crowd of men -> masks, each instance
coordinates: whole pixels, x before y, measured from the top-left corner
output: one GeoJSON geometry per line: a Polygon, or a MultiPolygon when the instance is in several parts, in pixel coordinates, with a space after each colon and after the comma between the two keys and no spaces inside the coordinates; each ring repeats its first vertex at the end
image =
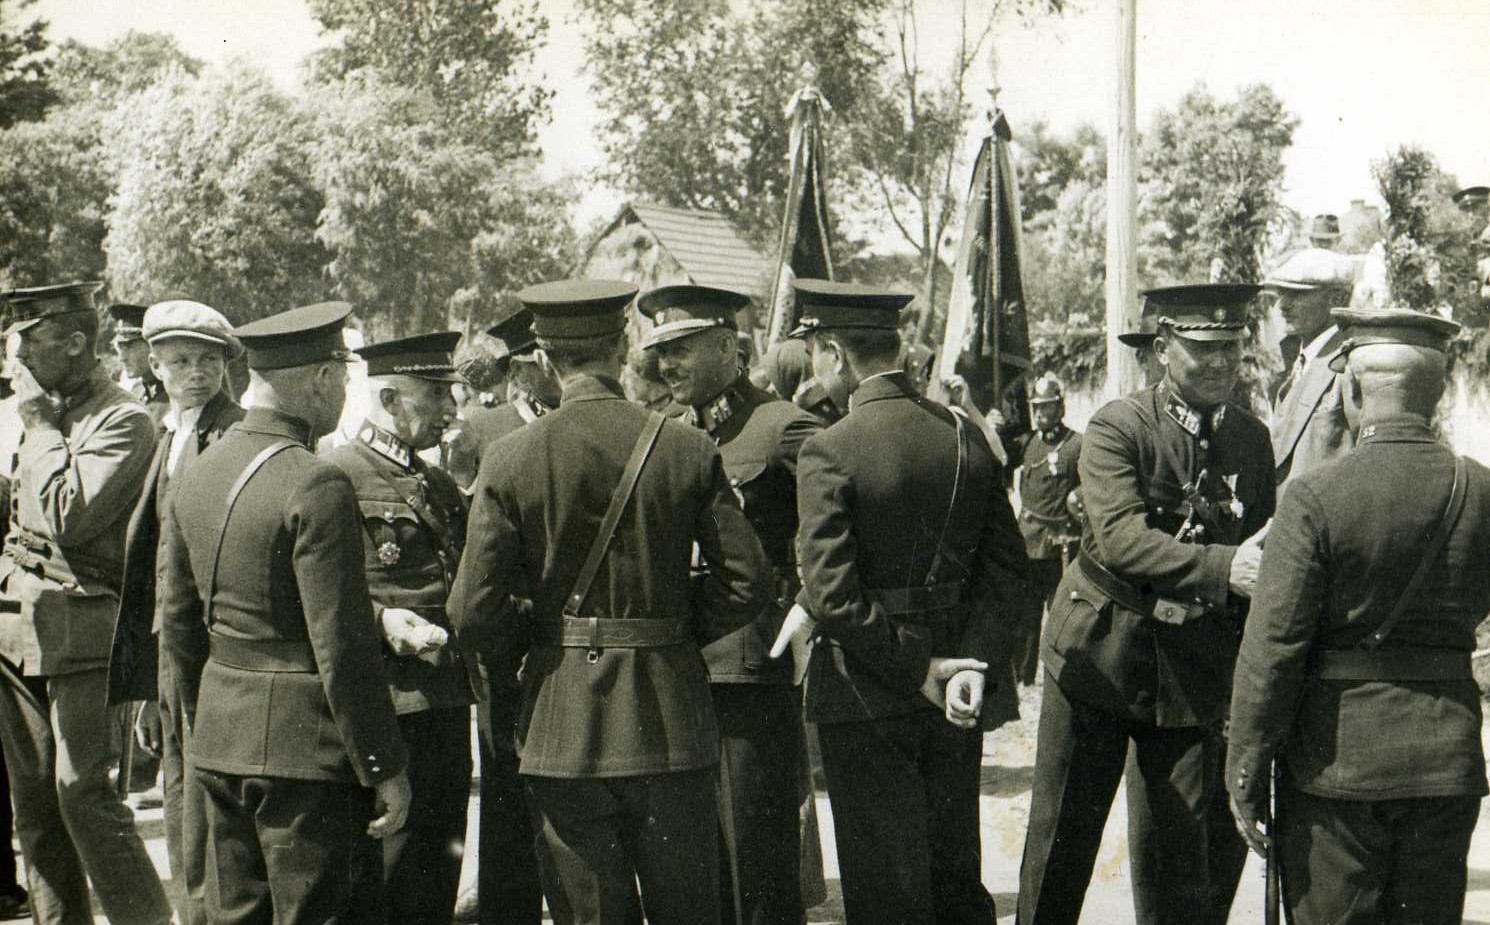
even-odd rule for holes
{"type": "Polygon", "coordinates": [[[125,389],[100,362],[94,283],[4,293],[20,439],[10,483],[0,616],[0,736],[37,920],[127,923],[451,922],[455,912],[473,764],[480,768],[477,917],[484,923],[562,922],[799,923],[823,895],[811,756],[821,757],[849,922],[994,922],[994,901],[982,881],[979,804],[984,732],[1018,716],[1017,685],[1044,682],[1016,917],[1027,925],[1077,922],[1117,783],[1126,775],[1134,907],[1140,923],[1227,922],[1249,844],[1280,869],[1293,922],[1458,922],[1469,842],[1486,784],[1470,658],[1476,624],[1490,609],[1490,471],[1452,455],[1432,430],[1454,322],[1410,310],[1349,310],[1350,270],[1338,254],[1311,247],[1256,285],[1199,284],[1146,291],[1141,325],[1121,340],[1141,353],[1149,385],[1098,410],[1082,434],[1065,424],[1062,385],[1048,376],[1030,383],[1031,429],[1006,441],[956,380],[951,407],[925,397],[930,362],[901,342],[908,295],[845,282],[796,279],[797,330],[755,362],[735,323],[749,297],[721,289],[574,279],[531,286],[487,333],[496,350],[458,365],[460,334],[440,331],[346,348],[347,303],[315,303],[234,328],[218,310],[186,299],[115,311],[125,389]],[[164,888],[110,776],[119,759],[113,705],[140,703],[139,743],[161,757],[171,892],[164,888]],[[1255,299],[1274,294],[1297,358],[1270,396],[1271,425],[1234,399],[1255,299]],[[338,442],[352,359],[366,363],[366,420],[338,442]],[[240,406],[230,369],[245,362],[252,402],[240,406]]]}

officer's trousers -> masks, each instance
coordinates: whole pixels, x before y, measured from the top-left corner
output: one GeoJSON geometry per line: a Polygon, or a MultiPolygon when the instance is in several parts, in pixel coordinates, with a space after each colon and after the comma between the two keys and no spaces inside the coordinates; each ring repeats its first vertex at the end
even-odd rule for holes
{"type": "MultiPolygon", "coordinates": [[[[1226,744],[1219,731],[1213,731],[1207,754],[1207,786],[1211,789],[1207,807],[1207,850],[1210,899],[1206,916],[1196,915],[1197,925],[1226,925],[1247,857],[1247,845],[1236,829],[1224,784],[1226,744]]],[[[1157,910],[1146,906],[1158,893],[1156,884],[1160,869],[1158,858],[1162,849],[1163,833],[1155,826],[1142,773],[1136,762],[1136,748],[1130,748],[1129,763],[1125,772],[1128,815],[1128,844],[1136,921],[1142,923],[1156,921],[1157,910]]]]}
{"type": "Polygon", "coordinates": [[[1063,560],[1058,554],[1047,558],[1030,559],[1027,577],[1028,596],[1012,650],[1013,666],[1016,680],[1022,685],[1029,686],[1034,684],[1038,676],[1040,644],[1043,623],[1048,604],[1059,586],[1063,573],[1063,560]]]}
{"type": "MultiPolygon", "coordinates": [[[[205,922],[201,876],[203,866],[199,863],[187,864],[187,858],[203,858],[205,851],[205,825],[186,826],[185,820],[188,813],[185,801],[184,711],[166,659],[161,659],[158,670],[158,705],[161,723],[161,758],[164,822],[168,858],[172,877],[170,885],[171,900],[183,925],[195,925],[205,922]],[[184,839],[189,832],[194,840],[188,845],[184,839]]],[[[200,820],[201,807],[196,807],[195,812],[200,820]]],[[[200,790],[191,790],[192,795],[200,796],[200,790]]]]}
{"type": "Polygon", "coordinates": [[[981,851],[978,804],[982,733],[954,727],[941,713],[927,708],[910,715],[847,723],[819,723],[818,731],[834,824],[846,917],[848,923],[994,923],[994,902],[981,882],[981,851]]]}
{"type": "Polygon", "coordinates": [[[1284,902],[1295,925],[1457,925],[1461,922],[1467,883],[1467,859],[1471,838],[1478,819],[1480,797],[1474,796],[1363,801],[1339,800],[1310,795],[1284,785],[1279,794],[1278,823],[1283,872],[1284,902]]]}
{"type": "Polygon", "coordinates": [[[203,881],[204,904],[209,922],[231,922],[237,925],[350,925],[357,921],[349,913],[354,853],[372,816],[371,792],[351,782],[298,780],[224,774],[195,767],[187,763],[187,805],[203,807],[200,821],[188,814],[188,824],[206,824],[203,881]]]}
{"type": "Polygon", "coordinates": [[[110,783],[107,771],[119,757],[111,747],[110,722],[113,713],[105,707],[107,682],[105,668],[47,677],[21,677],[8,665],[0,691],[0,736],[14,800],[16,830],[28,868],[28,885],[37,921],[67,925],[92,922],[89,880],[105,915],[116,925],[168,923],[172,912],[154,867],[135,828],[133,817],[110,783]]]}
{"type": "Polygon", "coordinates": [[[1150,810],[1147,830],[1137,833],[1142,843],[1152,846],[1154,871],[1147,896],[1135,899],[1135,908],[1148,910],[1154,925],[1196,922],[1196,910],[1206,908],[1210,900],[1206,830],[1209,792],[1206,770],[1208,731],[1199,727],[1163,728],[1142,724],[1067,697],[1049,672],[1044,685],[1028,831],[1021,868],[1018,921],[1023,925],[1076,925],[1109,813],[1132,741],[1135,767],[1150,810]]]}
{"type": "Polygon", "coordinates": [[[538,925],[542,915],[542,891],[535,850],[535,832],[522,779],[518,774],[519,760],[515,743],[516,716],[521,693],[515,685],[489,684],[489,702],[477,705],[480,749],[480,773],[478,879],[479,922],[483,925],[538,925]]]}
{"type": "Polygon", "coordinates": [[[647,922],[657,925],[715,925],[721,921],[718,879],[718,833],[716,769],[712,768],[634,777],[582,778],[524,777],[532,809],[539,821],[539,866],[548,907],[556,924],[617,925],[636,921],[636,886],[639,882],[647,922]]]}
{"type": "Polygon", "coordinates": [[[405,826],[379,840],[363,836],[354,869],[352,920],[362,925],[449,925],[455,906],[462,862],[472,764],[470,741],[470,710],[466,707],[446,707],[400,715],[397,719],[408,756],[407,768],[413,797],[405,826]]]}
{"type": "Polygon", "coordinates": [[[802,743],[800,706],[795,689],[781,685],[741,684],[712,684],[711,689],[721,734],[719,783],[721,904],[727,920],[745,925],[799,924],[804,916],[801,891],[799,829],[799,777],[802,743]]]}

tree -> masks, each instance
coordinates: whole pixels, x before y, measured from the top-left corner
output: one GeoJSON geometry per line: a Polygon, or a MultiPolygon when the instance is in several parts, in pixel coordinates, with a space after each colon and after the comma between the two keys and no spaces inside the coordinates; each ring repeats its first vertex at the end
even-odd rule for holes
{"type": "MultiPolygon", "coordinates": [[[[788,123],[784,108],[806,63],[818,68],[820,90],[840,124],[853,119],[871,75],[884,63],[878,20],[884,0],[767,0],[745,7],[722,0],[678,0],[659,4],[646,0],[579,0],[590,26],[586,40],[587,66],[604,118],[599,129],[613,180],[635,196],[671,206],[719,210],[736,222],[750,239],[769,247],[779,229],[781,196],[787,182],[788,123]]],[[[832,123],[828,150],[833,156],[832,123]]]]}
{"type": "Polygon", "coordinates": [[[1000,14],[1016,11],[1024,15],[1061,12],[1064,0],[994,0],[981,18],[970,18],[967,0],[960,4],[956,44],[945,76],[938,81],[922,67],[916,0],[896,0],[892,14],[893,68],[878,81],[877,90],[850,132],[854,164],[860,175],[856,200],[863,214],[885,214],[896,232],[920,257],[923,307],[917,334],[921,341],[929,340],[936,316],[938,268],[950,225],[957,214],[967,179],[961,154],[973,107],[967,97],[967,78],[991,38],[994,25],[1000,14]]]}
{"type": "Polygon", "coordinates": [[[360,72],[371,72],[390,84],[423,91],[430,96],[445,127],[489,148],[504,158],[532,153],[535,128],[547,118],[552,93],[532,75],[535,55],[547,35],[548,23],[538,0],[423,0],[391,4],[383,0],[309,0],[310,11],[326,30],[339,34],[341,44],[321,54],[316,67],[323,80],[332,81],[360,72]]]}
{"type": "Polygon", "coordinates": [[[1284,174],[1283,155],[1290,145],[1298,120],[1266,85],[1244,87],[1235,101],[1220,101],[1201,86],[1184,95],[1175,109],[1159,111],[1152,128],[1141,141],[1141,197],[1158,237],[1149,240],[1157,255],[1155,270],[1162,280],[1177,282],[1258,280],[1261,255],[1271,225],[1282,216],[1280,198],[1284,174]]]}
{"type": "Polygon", "coordinates": [[[124,97],[147,89],[168,74],[178,70],[192,76],[200,75],[203,63],[185,52],[170,34],[130,32],[101,48],[70,40],[60,44],[53,72],[53,81],[63,101],[70,105],[92,105],[101,110],[112,108],[124,97]]]}
{"type": "Polygon", "coordinates": [[[449,131],[438,117],[438,104],[422,92],[391,87],[371,77],[359,76],[325,87],[315,148],[315,177],[326,198],[316,233],[333,258],[326,269],[338,295],[354,303],[375,328],[393,335],[484,320],[494,314],[497,302],[527,284],[561,274],[570,263],[574,243],[565,212],[570,199],[562,189],[538,181],[531,163],[500,160],[496,154],[449,131]]]}
{"type": "Polygon", "coordinates": [[[106,244],[109,282],[117,297],[147,302],[178,292],[215,306],[239,323],[327,297],[328,287],[321,274],[328,255],[316,236],[316,221],[324,203],[309,171],[313,146],[313,121],[301,106],[275,88],[265,74],[237,64],[195,79],[179,71],[122,102],[110,121],[107,149],[118,178],[106,244]]]}
{"type": "Polygon", "coordinates": [[[0,283],[16,286],[42,285],[67,280],[101,278],[105,264],[103,245],[108,198],[114,182],[98,152],[100,140],[99,126],[91,114],[70,106],[55,111],[43,122],[22,122],[0,134],[0,283]]]}
{"type": "Polygon", "coordinates": [[[1452,176],[1443,172],[1431,152],[1408,144],[1373,164],[1373,173],[1386,208],[1385,260],[1391,304],[1432,312],[1448,306],[1456,319],[1474,328],[1484,326],[1487,311],[1478,294],[1479,286],[1474,237],[1483,225],[1474,215],[1460,211],[1451,200],[1460,183],[1452,176]]]}
{"type": "MultiPolygon", "coordinates": [[[[47,22],[38,19],[19,29],[13,29],[7,22],[4,0],[0,0],[0,129],[8,128],[20,122],[40,120],[49,108],[58,101],[58,96],[49,79],[50,63],[45,54],[50,45],[46,36],[47,22]]],[[[21,8],[31,5],[32,0],[21,0],[15,5],[21,8]]]]}

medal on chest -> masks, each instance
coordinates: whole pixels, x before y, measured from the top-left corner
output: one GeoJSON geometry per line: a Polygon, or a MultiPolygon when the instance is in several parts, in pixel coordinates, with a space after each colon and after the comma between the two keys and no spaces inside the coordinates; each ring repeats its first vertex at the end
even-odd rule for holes
{"type": "Polygon", "coordinates": [[[1230,497],[1224,505],[1234,519],[1239,520],[1243,517],[1245,508],[1243,503],[1236,493],[1239,474],[1223,475],[1222,479],[1230,497]]]}
{"type": "Polygon", "coordinates": [[[1054,449],[1049,452],[1046,457],[1049,474],[1054,477],[1059,474],[1058,468],[1059,458],[1059,449],[1054,449]]]}

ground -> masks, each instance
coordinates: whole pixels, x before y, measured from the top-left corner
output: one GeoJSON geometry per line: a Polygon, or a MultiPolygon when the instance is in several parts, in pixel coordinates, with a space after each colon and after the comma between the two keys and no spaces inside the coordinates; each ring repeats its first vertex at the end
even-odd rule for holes
{"type": "MultiPolygon", "coordinates": [[[[1019,862],[1028,815],[1029,789],[1035,758],[1035,730],[1039,707],[1039,688],[1024,691],[1021,698],[1022,721],[1006,725],[985,738],[981,798],[984,882],[995,897],[1001,925],[1012,924],[1019,862]]],[[[1126,812],[1121,787],[1107,827],[1081,921],[1085,925],[1130,925],[1134,922],[1128,879],[1126,847],[1126,812]]],[[[1469,887],[1464,920],[1467,925],[1490,925],[1490,826],[1478,828],[1469,863],[1469,887]]],[[[809,912],[810,923],[842,923],[843,919],[839,898],[831,810],[825,793],[818,796],[830,900],[809,912]]],[[[1238,925],[1262,921],[1263,881],[1261,860],[1250,856],[1230,920],[1238,925]]],[[[137,820],[151,855],[164,877],[167,868],[161,810],[155,809],[137,812],[137,820]]],[[[476,809],[474,781],[469,817],[468,854],[463,872],[463,886],[473,881],[476,862],[476,809]]]]}

